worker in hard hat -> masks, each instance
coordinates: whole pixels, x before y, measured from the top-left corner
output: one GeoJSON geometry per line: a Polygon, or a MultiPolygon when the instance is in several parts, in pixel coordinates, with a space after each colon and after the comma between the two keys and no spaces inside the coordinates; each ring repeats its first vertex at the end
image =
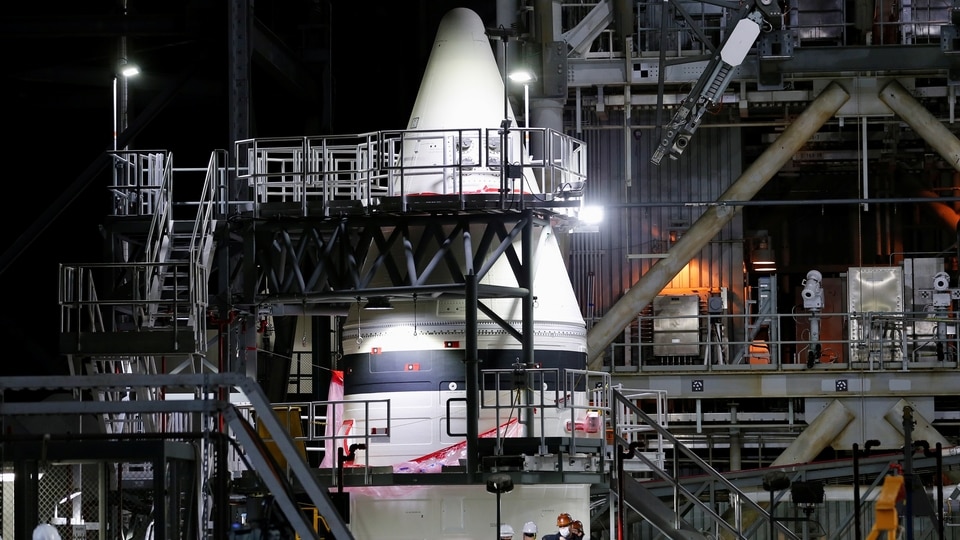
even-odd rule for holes
{"type": "Polygon", "coordinates": [[[573,520],[569,513],[560,513],[557,518],[557,524],[558,532],[549,534],[542,537],[542,540],[566,540],[570,535],[570,526],[573,520]]]}
{"type": "Polygon", "coordinates": [[[524,538],[524,540],[535,539],[538,533],[538,529],[536,523],[531,521],[529,521],[524,524],[522,531],[524,538]]]}
{"type": "Polygon", "coordinates": [[[582,522],[579,520],[574,520],[569,526],[569,535],[568,540],[582,540],[584,537],[584,530],[582,522]]]}
{"type": "Polygon", "coordinates": [[[502,540],[512,540],[514,535],[514,530],[510,524],[504,524],[500,526],[499,538],[502,540]]]}

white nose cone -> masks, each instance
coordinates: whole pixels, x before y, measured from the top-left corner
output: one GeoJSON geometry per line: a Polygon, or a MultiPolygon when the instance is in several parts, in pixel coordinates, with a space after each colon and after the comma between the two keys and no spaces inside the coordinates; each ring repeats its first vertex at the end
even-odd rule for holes
{"type": "MultiPolygon", "coordinates": [[[[411,130],[427,130],[473,128],[497,128],[504,117],[504,84],[493,53],[491,41],[486,35],[483,22],[475,12],[466,8],[455,8],[447,13],[441,21],[407,127],[411,130]]],[[[513,112],[508,107],[508,118],[513,119],[513,112]]]]}
{"type": "Polygon", "coordinates": [[[529,158],[523,159],[523,139],[506,96],[504,83],[495,58],[491,41],[486,34],[483,22],[475,12],[465,8],[455,8],[446,14],[441,21],[403,140],[402,161],[405,170],[403,184],[395,183],[394,192],[406,195],[498,194],[502,188],[507,193],[539,193],[540,189],[530,170],[526,167],[521,177],[508,178],[503,165],[504,159],[508,164],[530,163],[529,158]],[[504,135],[500,129],[506,115],[511,129],[504,135]]]}

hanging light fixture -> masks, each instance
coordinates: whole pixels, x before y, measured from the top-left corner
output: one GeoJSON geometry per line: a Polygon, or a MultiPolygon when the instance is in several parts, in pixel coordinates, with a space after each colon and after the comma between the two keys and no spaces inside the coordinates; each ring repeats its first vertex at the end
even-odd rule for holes
{"type": "Polygon", "coordinates": [[[774,252],[770,245],[770,237],[765,234],[761,234],[758,238],[756,246],[750,253],[750,259],[754,270],[758,272],[772,272],[776,271],[776,261],[774,252]]]}
{"type": "Polygon", "coordinates": [[[357,336],[356,341],[357,345],[362,344],[363,339],[361,329],[361,297],[357,296],[356,298],[358,311],[357,318],[357,336]]]}
{"type": "Polygon", "coordinates": [[[384,296],[376,296],[374,297],[369,297],[367,303],[364,307],[364,310],[390,310],[395,309],[390,302],[388,297],[384,296]]]}

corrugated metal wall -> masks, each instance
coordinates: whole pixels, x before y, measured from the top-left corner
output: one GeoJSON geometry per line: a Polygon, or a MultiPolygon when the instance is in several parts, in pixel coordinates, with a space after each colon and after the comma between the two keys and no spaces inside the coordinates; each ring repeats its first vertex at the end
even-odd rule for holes
{"type": "MultiPolygon", "coordinates": [[[[716,200],[742,171],[739,128],[733,127],[713,127],[705,124],[698,130],[684,154],[676,161],[665,159],[658,167],[649,160],[657,145],[655,129],[633,127],[627,150],[621,112],[615,111],[603,123],[592,114],[583,124],[581,132],[571,134],[587,142],[589,179],[585,192],[585,204],[605,206],[605,219],[598,232],[574,234],[570,246],[570,267],[573,284],[586,318],[601,317],[648,268],[696,221],[706,208],[693,203],[716,200]],[[624,169],[628,161],[631,167],[630,186],[624,169]],[[628,254],[641,258],[628,259],[628,254]]],[[[670,289],[715,289],[729,287],[730,313],[742,313],[743,255],[743,218],[738,214],[671,283],[670,289]]],[[[634,115],[634,125],[652,126],[655,122],[652,111],[634,115]]]]}

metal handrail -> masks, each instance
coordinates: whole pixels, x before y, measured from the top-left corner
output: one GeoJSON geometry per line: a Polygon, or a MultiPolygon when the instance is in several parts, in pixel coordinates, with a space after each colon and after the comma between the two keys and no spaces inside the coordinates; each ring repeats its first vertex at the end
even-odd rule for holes
{"type": "Polygon", "coordinates": [[[567,207],[581,196],[586,179],[586,144],[555,130],[539,128],[511,128],[505,134],[494,128],[459,128],[440,130],[401,130],[330,136],[261,138],[236,141],[236,178],[251,185],[257,209],[261,204],[280,203],[298,205],[303,216],[313,211],[311,204],[319,205],[321,214],[328,215],[344,204],[352,203],[359,208],[375,209],[385,196],[404,198],[411,195],[455,195],[488,194],[520,193],[537,199],[539,205],[549,207],[555,200],[557,206],[567,207]],[[508,168],[517,167],[524,171],[522,184],[516,187],[505,173],[508,168]],[[501,156],[501,136],[507,139],[506,158],[501,156]]]}
{"type": "Polygon", "coordinates": [[[907,371],[912,369],[937,367],[951,369],[960,368],[960,311],[939,312],[918,311],[914,312],[871,312],[771,313],[762,315],[766,323],[781,326],[805,323],[815,317],[822,321],[832,318],[842,318],[842,327],[852,329],[848,336],[843,338],[820,338],[815,343],[802,334],[795,339],[766,339],[762,340],[734,339],[725,335],[719,340],[711,330],[714,323],[729,328],[746,328],[755,323],[756,314],[714,314],[674,315],[640,313],[637,317],[638,332],[626,335],[624,341],[612,344],[614,363],[618,370],[630,371],[669,370],[672,365],[684,366],[701,365],[707,370],[784,370],[808,367],[808,353],[819,344],[820,356],[815,360],[815,365],[832,364],[831,369],[854,370],[888,370],[907,371]],[[666,344],[656,341],[655,331],[647,331],[655,319],[664,327],[693,328],[683,332],[669,332],[670,336],[681,338],[683,350],[694,349],[698,354],[670,355],[657,354],[656,349],[669,350],[677,341],[666,344]],[[928,326],[943,325],[949,329],[942,339],[935,330],[924,330],[928,326]],[[622,357],[624,366],[617,364],[622,357]]]}
{"type": "MultiPolygon", "coordinates": [[[[667,429],[640,409],[632,400],[617,390],[612,390],[612,400],[618,406],[612,407],[614,427],[621,424],[622,420],[616,416],[621,410],[634,417],[638,420],[629,424],[642,424],[648,426],[674,448],[675,459],[682,453],[706,475],[725,490],[736,495],[743,506],[738,505],[734,509],[738,514],[735,518],[737,524],[741,522],[740,514],[745,506],[762,518],[756,521],[770,523],[774,518],[757,503],[692,450],[688,448],[667,429]]],[[[656,463],[642,454],[633,452],[638,448],[638,443],[629,441],[614,429],[614,442],[620,451],[628,452],[641,460],[661,478],[674,488],[674,509],[679,512],[678,502],[681,494],[692,504],[699,508],[719,525],[741,538],[746,538],[743,534],[716,514],[714,510],[687,491],[673,473],[658,467],[656,463]]],[[[788,538],[799,540],[794,533],[779,523],[773,525],[788,538]]],[[[622,472],[616,471],[615,476],[622,472]]]]}

